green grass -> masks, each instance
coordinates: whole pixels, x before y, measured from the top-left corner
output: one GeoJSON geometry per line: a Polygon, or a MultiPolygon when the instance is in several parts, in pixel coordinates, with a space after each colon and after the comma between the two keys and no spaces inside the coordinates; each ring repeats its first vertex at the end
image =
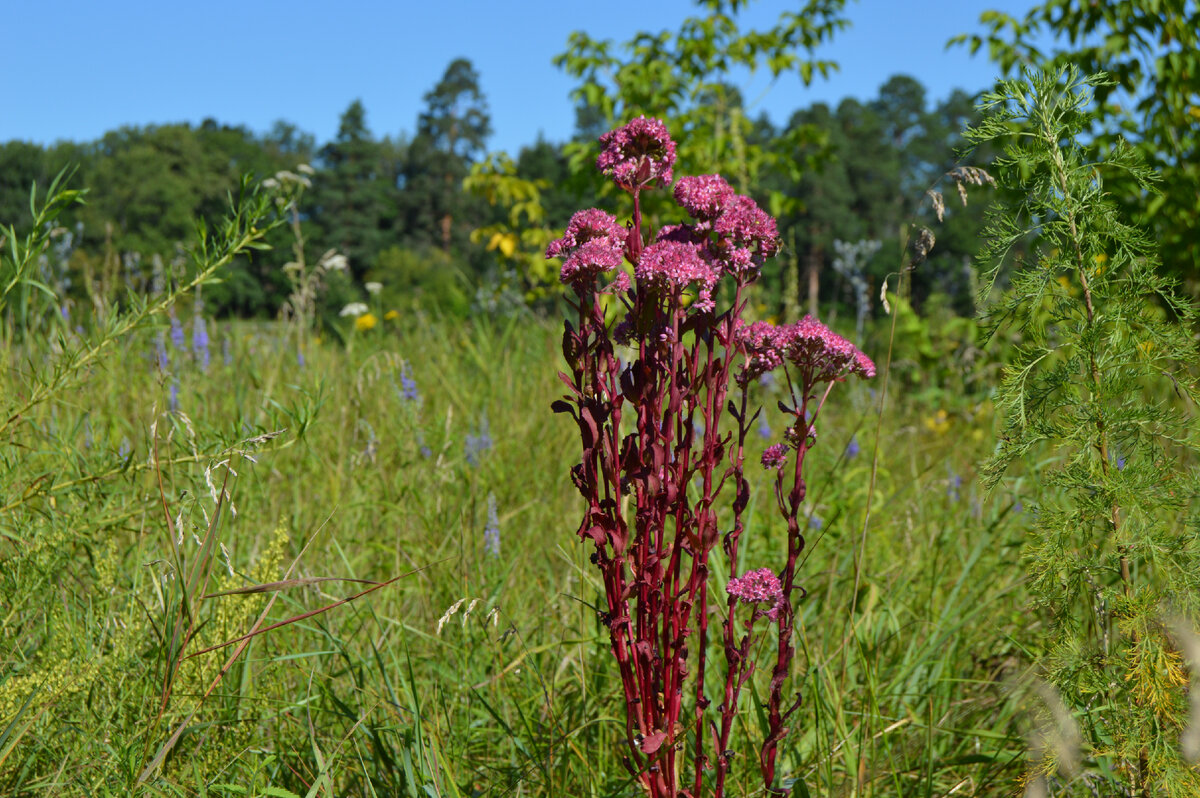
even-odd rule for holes
{"type": "MultiPolygon", "coordinates": [[[[179,381],[179,412],[167,412],[170,385],[153,370],[153,332],[132,336],[74,392],[34,408],[4,439],[0,505],[0,657],[0,795],[637,796],[622,763],[623,709],[595,605],[602,592],[574,530],[581,510],[567,472],[577,453],[573,426],[548,408],[559,395],[559,328],[526,318],[455,324],[408,314],[342,346],[307,340],[305,367],[298,365],[294,339],[276,325],[223,325],[214,330],[214,364],[203,374],[184,352],[170,352],[179,381]],[[163,701],[173,629],[196,627],[186,654],[248,632],[271,601],[263,626],[319,609],[368,586],[316,577],[381,581],[403,575],[397,582],[330,610],[256,636],[214,685],[233,647],[182,660],[163,701]],[[499,557],[483,550],[488,494],[495,494],[502,533],[499,557]],[[494,444],[471,466],[463,448],[486,416],[494,444]],[[292,588],[203,599],[201,595],[284,579],[291,568],[292,588]],[[212,500],[205,469],[217,487],[226,476],[225,460],[236,517],[212,500]],[[245,460],[238,442],[280,428],[286,431],[245,460]],[[421,402],[404,401],[398,388],[404,362],[419,386],[421,402]],[[182,590],[178,564],[199,566],[197,590],[182,590]],[[167,527],[181,524],[178,559],[167,527]],[[229,338],[233,363],[222,363],[221,338],[229,338]],[[465,598],[439,631],[439,618],[465,598]]],[[[810,795],[1013,795],[1024,768],[1026,720],[1012,689],[1039,634],[1026,616],[1020,557],[1024,520],[1005,493],[982,499],[972,477],[993,439],[991,414],[948,396],[945,407],[910,400],[895,375],[878,442],[868,384],[839,386],[824,415],[810,473],[812,510],[824,523],[809,535],[794,676],[805,700],[781,752],[779,773],[802,781],[810,795]],[[853,433],[862,447],[856,458],[842,455],[853,433]],[[869,498],[874,510],[864,535],[863,512],[869,498]],[[868,497],[875,451],[879,477],[868,497]]],[[[734,795],[761,795],[756,746],[763,726],[758,679],[742,696],[734,795]]],[[[773,562],[783,547],[765,475],[755,473],[755,506],[743,544],[747,568],[773,562]]],[[[0,363],[17,393],[50,343],[0,343],[0,363]]]]}

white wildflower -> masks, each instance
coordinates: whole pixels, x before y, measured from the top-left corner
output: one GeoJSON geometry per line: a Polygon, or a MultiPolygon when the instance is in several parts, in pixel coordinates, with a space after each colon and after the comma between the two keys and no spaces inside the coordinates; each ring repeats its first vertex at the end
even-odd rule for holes
{"type": "Polygon", "coordinates": [[[357,317],[361,316],[368,312],[368,307],[365,303],[359,302],[353,302],[348,304],[340,311],[339,316],[344,317],[352,316],[357,317]]]}
{"type": "Polygon", "coordinates": [[[345,271],[348,267],[348,260],[345,255],[338,253],[334,250],[330,250],[323,255],[318,264],[321,268],[332,271],[345,271]]]}
{"type": "Polygon", "coordinates": [[[380,293],[382,289],[382,283],[373,281],[369,282],[366,282],[364,286],[368,294],[375,295],[380,293]]]}

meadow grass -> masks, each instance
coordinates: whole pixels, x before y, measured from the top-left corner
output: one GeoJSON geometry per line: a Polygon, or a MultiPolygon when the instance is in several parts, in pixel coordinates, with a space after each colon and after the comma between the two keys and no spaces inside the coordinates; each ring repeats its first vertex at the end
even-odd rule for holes
{"type": "MultiPolygon", "coordinates": [[[[307,339],[301,366],[293,333],[281,325],[214,325],[212,363],[204,373],[188,352],[170,349],[169,377],[155,367],[153,331],[135,334],[68,399],[35,407],[5,456],[9,474],[0,518],[5,665],[0,683],[0,793],[19,795],[185,795],[636,796],[620,760],[624,726],[596,601],[603,593],[573,532],[581,508],[568,478],[574,429],[548,408],[560,394],[558,329],[528,316],[452,323],[411,313],[340,345],[307,339]],[[360,591],[364,584],[313,579],[401,580],[359,599],[257,636],[205,698],[229,648],[182,660],[164,703],[164,637],[174,576],[168,514],[186,559],[215,531],[209,594],[292,577],[293,587],[197,600],[195,651],[244,635],[273,595],[268,624],[311,611],[360,591]],[[485,548],[489,494],[494,495],[501,540],[498,555],[485,548]],[[284,429],[246,460],[246,439],[284,429]],[[231,503],[214,501],[227,472],[231,503]],[[159,762],[155,757],[180,726],[178,741],[159,762]],[[168,410],[175,379],[179,409],[168,410]]],[[[913,402],[894,384],[877,443],[871,387],[847,384],[837,411],[825,414],[811,463],[810,524],[795,669],[805,702],[781,751],[780,773],[813,795],[1010,795],[1024,769],[1024,716],[1014,687],[1038,633],[1026,618],[1018,552],[1024,533],[1022,515],[1001,492],[984,501],[973,474],[993,438],[989,407],[946,396],[944,406],[913,402]],[[878,469],[869,528],[861,529],[875,455],[878,469]]],[[[747,525],[768,525],[743,554],[748,565],[778,559],[767,474],[755,470],[756,498],[747,525]]],[[[752,758],[764,727],[764,686],[757,677],[743,698],[739,756],[752,758]]],[[[16,379],[47,343],[8,341],[3,365],[16,379]]],[[[762,793],[750,767],[736,794],[762,793]]],[[[769,424],[776,395],[760,388],[769,424]]]]}

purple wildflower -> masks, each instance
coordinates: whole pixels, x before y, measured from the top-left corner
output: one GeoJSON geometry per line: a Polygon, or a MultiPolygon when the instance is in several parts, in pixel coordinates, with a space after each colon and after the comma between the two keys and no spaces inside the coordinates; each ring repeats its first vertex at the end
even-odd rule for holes
{"type": "Polygon", "coordinates": [[[201,315],[197,315],[193,317],[192,345],[193,353],[200,365],[202,371],[207,371],[210,364],[209,339],[207,332],[205,319],[201,315]]]}
{"type": "Polygon", "coordinates": [[[168,354],[165,341],[165,337],[161,331],[156,335],[155,346],[155,352],[156,364],[159,371],[165,373],[169,363],[168,354]]]}
{"type": "Polygon", "coordinates": [[[176,380],[172,380],[169,390],[169,410],[172,412],[176,412],[180,409],[179,394],[179,382],[176,380]]]}
{"type": "Polygon", "coordinates": [[[419,391],[416,383],[412,376],[409,364],[406,361],[402,366],[400,377],[401,399],[407,401],[418,401],[420,397],[419,391]]]}
{"type": "Polygon", "coordinates": [[[177,349],[183,350],[186,345],[186,339],[182,325],[176,315],[173,312],[170,317],[170,339],[173,346],[177,349]]]}
{"type": "Polygon", "coordinates": [[[769,439],[772,435],[772,431],[766,417],[765,413],[760,413],[757,429],[757,433],[764,439],[769,439]]]}
{"type": "Polygon", "coordinates": [[[958,501],[960,497],[960,491],[963,482],[962,477],[951,469],[949,475],[947,490],[947,495],[951,501],[958,501]]]}
{"type": "Polygon", "coordinates": [[[467,435],[465,441],[465,460],[472,466],[478,466],[480,454],[490,449],[493,445],[487,417],[485,413],[481,418],[480,424],[476,433],[467,435]]]}
{"type": "Polygon", "coordinates": [[[814,530],[821,530],[824,525],[824,521],[820,516],[813,512],[808,521],[808,526],[814,530]]]}
{"type": "Polygon", "coordinates": [[[489,493],[488,498],[488,521],[484,531],[484,548],[489,555],[496,556],[500,554],[500,531],[495,494],[489,493]]]}
{"type": "Polygon", "coordinates": [[[746,603],[770,603],[774,604],[782,597],[783,589],[778,577],[770,568],[763,568],[747,572],[740,577],[733,578],[727,583],[726,590],[729,595],[733,596],[746,603]]]}
{"type": "Polygon", "coordinates": [[[761,459],[762,466],[769,469],[773,468],[778,469],[782,467],[786,461],[789,448],[786,444],[779,443],[768,447],[764,452],[761,459]]]}
{"type": "Polygon", "coordinates": [[[599,137],[603,149],[596,162],[598,170],[612,178],[615,184],[629,192],[656,184],[664,186],[670,184],[676,155],[676,148],[662,120],[639,117],[622,126],[599,137]]]}
{"type": "Polygon", "coordinates": [[[845,455],[847,459],[854,459],[860,452],[860,445],[855,435],[851,439],[848,443],[845,450],[845,455]]]}

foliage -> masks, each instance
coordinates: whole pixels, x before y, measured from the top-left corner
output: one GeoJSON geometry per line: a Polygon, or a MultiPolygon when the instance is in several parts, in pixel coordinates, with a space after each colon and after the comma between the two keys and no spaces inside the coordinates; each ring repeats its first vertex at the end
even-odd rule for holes
{"type": "MultiPolygon", "coordinates": [[[[640,114],[662,117],[681,143],[680,168],[691,174],[726,172],[743,192],[758,180],[759,170],[770,163],[770,149],[747,146],[746,138],[751,127],[738,92],[727,83],[731,72],[739,67],[752,71],[764,68],[776,79],[789,74],[808,86],[818,74],[824,77],[837,68],[835,63],[810,57],[815,49],[848,23],[840,16],[845,0],[807,0],[799,10],[782,13],[776,26],[769,30],[740,30],[736,14],[748,4],[745,0],[698,0],[704,15],[686,18],[677,32],[639,33],[622,47],[629,53],[624,60],[613,53],[612,42],[595,40],[582,31],[571,34],[568,51],[556,57],[554,62],[582,83],[573,93],[579,105],[592,110],[601,131],[640,114]]],[[[575,165],[586,157],[584,148],[574,149],[575,165]]]]}
{"type": "MultiPolygon", "coordinates": [[[[60,409],[75,407],[79,393],[121,359],[122,349],[137,333],[165,316],[240,254],[262,246],[267,231],[283,223],[284,211],[296,201],[294,191],[270,192],[244,181],[224,220],[210,232],[203,224],[190,251],[191,272],[156,295],[129,296],[124,307],[97,308],[90,328],[52,328],[44,338],[28,338],[37,318],[62,318],[63,296],[29,278],[29,265],[50,244],[55,216],[81,196],[54,183],[42,203],[32,196],[33,231],[21,241],[10,226],[5,233],[12,245],[0,259],[0,310],[4,310],[6,365],[15,390],[6,396],[0,417],[0,455],[5,465],[0,482],[0,545],[5,561],[0,598],[6,608],[4,658],[10,665],[0,686],[0,714],[5,742],[1,766],[24,736],[46,727],[56,708],[67,709],[78,724],[90,714],[117,729],[137,719],[140,732],[122,738],[105,789],[130,791],[158,770],[189,721],[169,736],[163,726],[183,695],[208,697],[245,648],[244,642],[222,669],[186,667],[187,652],[213,642],[248,620],[247,604],[235,609],[200,603],[212,584],[224,514],[232,511],[228,477],[236,463],[275,434],[253,435],[237,444],[223,436],[201,439],[185,415],[151,413],[149,450],[136,462],[129,444],[94,446],[95,439],[115,433],[104,420],[60,426],[54,420],[60,409]],[[145,521],[157,503],[167,523],[151,570],[127,580],[116,575],[120,563],[114,535],[137,517],[145,521]],[[203,462],[211,507],[201,501],[169,498],[163,490],[163,472],[189,469],[203,462]],[[108,701],[107,690],[128,675],[140,681],[128,703],[108,701]],[[95,601],[104,603],[104,620],[77,634],[64,631],[95,609],[95,601]],[[205,536],[194,550],[184,543],[185,526],[205,536]],[[157,496],[145,483],[150,475],[158,477],[157,496]],[[9,289],[38,287],[32,295],[9,289]],[[159,424],[167,428],[160,449],[159,424]],[[44,345],[43,357],[27,358],[44,345]],[[119,489],[129,479],[134,490],[119,489]],[[203,525],[191,512],[204,513],[203,525]]],[[[30,757],[16,770],[27,791],[54,790],[60,778],[30,757]]],[[[69,757],[70,737],[40,739],[44,762],[69,757]]],[[[207,333],[199,326],[192,341],[201,371],[207,369],[207,333]]],[[[263,557],[255,573],[264,581],[278,565],[280,551],[263,557]]],[[[165,380],[165,352],[155,358],[165,380]]],[[[172,405],[177,399],[177,383],[172,383],[172,405]]]]}
{"type": "Polygon", "coordinates": [[[464,191],[485,198],[489,205],[507,209],[507,219],[472,230],[471,237],[474,243],[486,243],[486,249],[497,253],[501,263],[521,276],[526,299],[533,302],[551,293],[557,275],[553,264],[547,262],[544,253],[554,234],[545,224],[546,213],[543,204],[543,193],[549,186],[545,180],[523,178],[517,172],[517,166],[505,155],[499,154],[473,165],[470,174],[463,181],[464,191]]]}
{"type": "Polygon", "coordinates": [[[1142,231],[1124,221],[1106,190],[1110,175],[1123,173],[1148,193],[1155,178],[1130,147],[1118,147],[1101,159],[1079,141],[1086,131],[1093,88],[1111,85],[1103,75],[1084,79],[1073,68],[1050,73],[1024,73],[1023,80],[1002,82],[983,102],[991,115],[969,134],[974,141],[1010,141],[997,167],[1004,182],[1025,192],[1023,198],[992,218],[981,260],[988,273],[981,295],[988,296],[1014,244],[1036,233],[1039,247],[1014,265],[1009,288],[983,312],[989,331],[1019,328],[1023,341],[998,390],[997,403],[1006,418],[998,449],[983,470],[984,484],[993,489],[1013,462],[1049,446],[1056,463],[1039,474],[1053,492],[1039,507],[1025,556],[1033,599],[1051,623],[1039,665],[1083,725],[1090,763],[1082,776],[1052,750],[1034,772],[1052,774],[1058,765],[1089,794],[1191,796],[1200,791],[1200,774],[1180,758],[1179,737],[1187,719],[1181,652],[1168,631],[1163,613],[1180,614],[1195,624],[1200,594],[1200,535],[1195,518],[1196,472],[1180,462],[1196,451],[1195,422],[1197,348],[1192,332],[1197,310],[1159,270],[1152,242],[1142,231]],[[1188,400],[1186,411],[1169,401],[1173,392],[1188,400]]]}
{"type": "Polygon", "coordinates": [[[318,238],[328,248],[336,249],[347,256],[351,273],[359,278],[366,272],[372,258],[393,236],[398,204],[395,189],[398,158],[388,143],[376,141],[366,126],[366,112],[361,102],[355,100],[341,116],[337,136],[319,152],[323,169],[315,176],[311,204],[325,234],[318,238]]]}
{"type": "Polygon", "coordinates": [[[1200,211],[1200,98],[1196,93],[1200,72],[1200,5],[1193,0],[1115,0],[1099,3],[1082,0],[1042,0],[1019,19],[998,11],[984,11],[979,19],[987,33],[957,36],[952,42],[968,45],[973,54],[986,44],[988,55],[1007,74],[1031,65],[1051,72],[1071,64],[1085,74],[1105,72],[1111,79],[1094,87],[1095,103],[1089,107],[1089,132],[1103,152],[1116,157],[1126,141],[1159,176],[1158,192],[1148,200],[1134,176],[1113,175],[1106,185],[1124,215],[1154,232],[1167,270],[1192,282],[1200,278],[1200,240],[1195,234],[1195,221],[1200,211]]]}
{"type": "Polygon", "coordinates": [[[418,118],[417,135],[410,148],[403,175],[406,190],[404,207],[411,228],[425,232],[429,244],[437,243],[446,253],[466,235],[456,232],[453,219],[464,216],[477,219],[479,215],[472,207],[471,196],[463,192],[461,184],[471,165],[483,155],[491,127],[486,101],[479,86],[480,75],[466,59],[457,59],[448,66],[442,78],[424,98],[428,107],[418,118]]]}

